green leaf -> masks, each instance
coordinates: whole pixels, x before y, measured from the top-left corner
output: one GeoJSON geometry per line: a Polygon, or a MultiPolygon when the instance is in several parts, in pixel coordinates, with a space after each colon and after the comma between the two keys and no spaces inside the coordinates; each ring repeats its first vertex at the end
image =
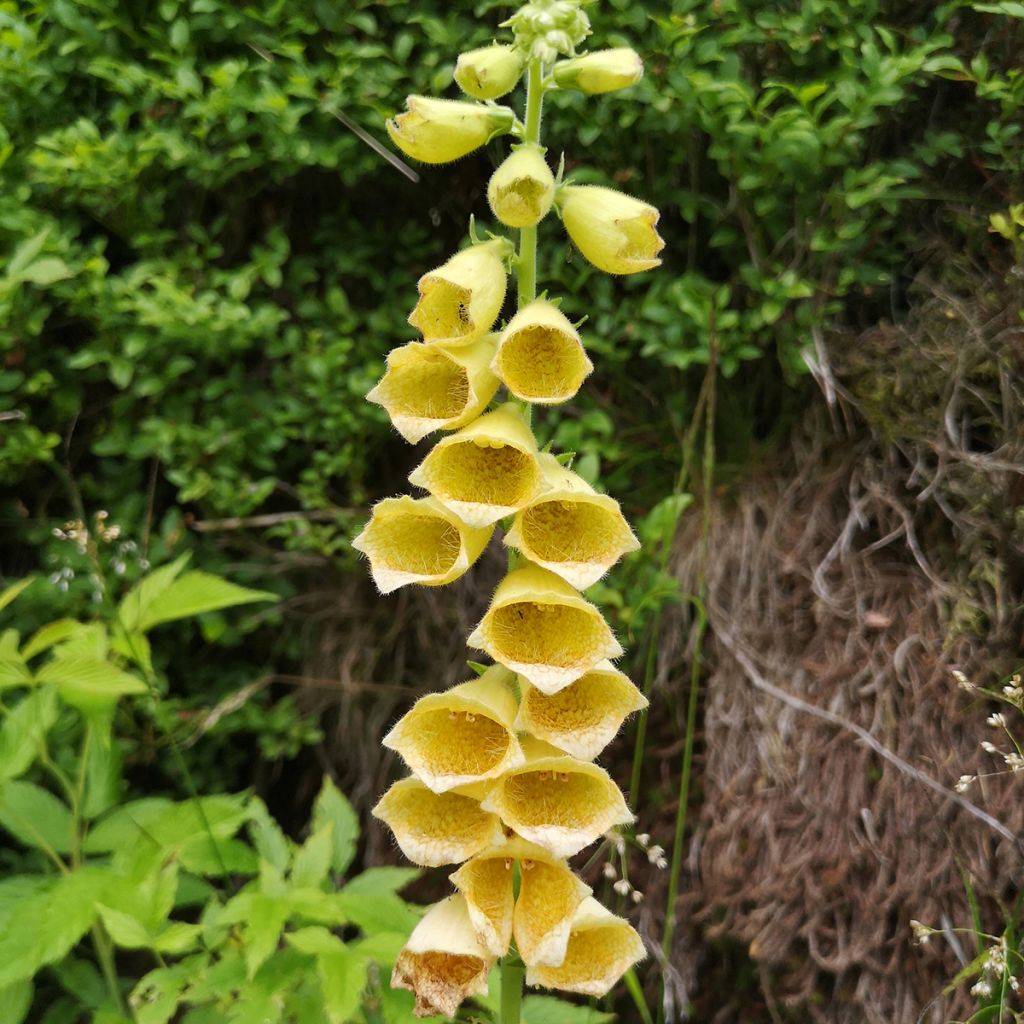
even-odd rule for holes
{"type": "Polygon", "coordinates": [[[168,1024],[176,1014],[182,992],[195,973],[197,965],[189,960],[172,966],[155,969],[143,977],[132,991],[131,1002],[135,1009],[137,1024],[168,1024]]]}
{"type": "Polygon", "coordinates": [[[419,920],[417,912],[396,895],[395,890],[408,882],[416,873],[413,869],[391,868],[373,868],[351,880],[333,899],[351,922],[355,924],[366,934],[381,932],[398,932],[408,935],[419,920]],[[405,874],[404,880],[399,873],[405,874]]]}
{"type": "MultiPolygon", "coordinates": [[[[10,585],[0,592],[0,611],[10,604],[29,586],[39,577],[33,575],[25,578],[10,585]]],[[[11,267],[17,258],[17,252],[12,259],[11,267]]]]}
{"type": "Polygon", "coordinates": [[[61,854],[69,852],[73,825],[70,811],[65,804],[50,792],[30,782],[11,780],[0,787],[0,825],[26,845],[38,848],[48,847],[61,854]]]}
{"type": "Polygon", "coordinates": [[[40,628],[26,643],[22,649],[21,655],[26,661],[43,652],[53,646],[67,639],[80,628],[81,624],[76,619],[64,618],[49,623],[40,628]]]}
{"type": "Polygon", "coordinates": [[[121,796],[122,770],[122,751],[119,743],[98,741],[89,744],[86,764],[85,785],[81,811],[86,820],[93,820],[116,804],[121,796]]]}
{"type": "Polygon", "coordinates": [[[29,266],[21,273],[20,278],[25,281],[44,286],[72,277],[74,273],[63,260],[57,257],[48,257],[36,261],[29,266]]]}
{"type": "Polygon", "coordinates": [[[282,873],[288,869],[291,857],[290,842],[270,815],[263,801],[257,797],[253,797],[249,803],[250,820],[248,830],[251,839],[260,857],[270,863],[282,873]]]}
{"type": "Polygon", "coordinates": [[[331,865],[334,850],[333,835],[334,826],[332,822],[327,822],[316,830],[298,850],[295,856],[291,874],[292,884],[301,887],[313,887],[321,885],[326,879],[331,865]]]}
{"type": "Polygon", "coordinates": [[[350,944],[351,948],[360,955],[379,964],[389,967],[393,965],[408,939],[408,933],[398,932],[379,932],[355,941],[350,944]]]}
{"type": "Polygon", "coordinates": [[[276,594],[244,588],[209,573],[193,570],[180,577],[153,599],[140,619],[139,628],[145,631],[161,623],[187,618],[207,612],[253,602],[279,600],[276,594]]]}
{"type": "Polygon", "coordinates": [[[287,907],[278,899],[255,892],[250,905],[247,926],[245,931],[244,952],[247,977],[251,980],[259,968],[273,952],[277,946],[287,915],[287,907]]]}
{"type": "Polygon", "coordinates": [[[158,934],[152,942],[152,948],[161,953],[173,954],[178,955],[194,947],[202,929],[201,925],[178,922],[172,922],[168,927],[158,934]]]}
{"type": "Polygon", "coordinates": [[[41,251],[51,229],[47,227],[20,244],[12,256],[7,266],[8,277],[19,278],[24,270],[35,258],[41,251]]]}
{"type": "Polygon", "coordinates": [[[0,882],[0,935],[5,929],[8,921],[17,910],[20,903],[27,898],[43,891],[50,887],[55,880],[53,875],[25,875],[13,875],[0,882]]]}
{"type": "Polygon", "coordinates": [[[18,655],[0,656],[0,690],[33,685],[34,680],[27,666],[18,655]]]}
{"type": "Polygon", "coordinates": [[[219,877],[235,874],[256,874],[259,863],[257,854],[247,844],[232,838],[203,835],[197,835],[179,848],[180,863],[185,869],[202,876],[219,877]]]}
{"type": "Polygon", "coordinates": [[[1016,2],[1016,0],[1004,0],[1004,2],[996,3],[975,3],[971,5],[974,10],[981,12],[1001,14],[1012,17],[1020,18],[1024,18],[1024,3],[1016,2]]]}
{"type": "Polygon", "coordinates": [[[90,961],[69,955],[62,959],[54,973],[59,984],[79,1004],[90,1009],[97,1009],[104,1005],[109,998],[110,993],[100,972],[90,961]]]}
{"type": "Polygon", "coordinates": [[[97,910],[109,935],[115,944],[123,948],[132,949],[148,948],[151,944],[151,936],[149,931],[143,923],[129,914],[98,903],[97,910]]]}
{"type": "Polygon", "coordinates": [[[165,591],[183,570],[191,557],[191,553],[185,553],[173,562],[152,571],[135,585],[122,599],[118,606],[118,618],[126,633],[138,632],[142,629],[141,623],[147,614],[153,601],[165,591]]]}
{"type": "Polygon", "coordinates": [[[87,713],[103,710],[115,704],[120,696],[145,693],[149,690],[142,680],[105,661],[76,655],[66,657],[56,656],[43,666],[36,674],[38,681],[56,684],[61,697],[67,704],[87,713]]]}
{"type": "Polygon", "coordinates": [[[323,784],[314,804],[311,825],[314,832],[318,832],[326,823],[333,824],[331,868],[338,874],[343,874],[353,860],[359,833],[359,819],[350,803],[334,784],[330,778],[325,776],[323,784]]]}
{"type": "Polygon", "coordinates": [[[323,953],[317,957],[318,972],[328,1017],[332,1024],[344,1024],[352,1018],[358,1009],[362,1000],[362,992],[366,985],[367,963],[347,948],[339,952],[323,953]]]}
{"type": "Polygon", "coordinates": [[[16,778],[25,772],[36,758],[44,745],[46,735],[58,718],[59,710],[55,689],[44,687],[29,693],[7,715],[0,726],[0,783],[16,778]]]}
{"type": "Polygon", "coordinates": [[[285,938],[288,943],[300,952],[310,955],[317,956],[323,953],[331,953],[341,951],[346,948],[344,943],[335,935],[325,928],[319,927],[308,927],[288,933],[285,938]]]}
{"type": "Polygon", "coordinates": [[[522,1024],[611,1024],[615,1019],[615,1014],[603,1012],[591,1007],[571,1004],[550,996],[527,996],[523,1001],[521,1011],[522,1024]]]}
{"type": "Polygon", "coordinates": [[[31,979],[24,979],[0,989],[0,1005],[3,1009],[5,1024],[21,1024],[26,1018],[34,996],[34,988],[31,979]]]}

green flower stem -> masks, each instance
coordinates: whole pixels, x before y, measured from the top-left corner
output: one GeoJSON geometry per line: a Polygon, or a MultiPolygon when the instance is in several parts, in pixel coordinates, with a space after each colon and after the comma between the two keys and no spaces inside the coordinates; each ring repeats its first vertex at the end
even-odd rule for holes
{"type": "MultiPolygon", "coordinates": [[[[536,298],[537,226],[531,226],[520,229],[520,243],[517,264],[518,308],[522,308],[536,298]]],[[[540,61],[535,58],[530,60],[527,73],[527,95],[523,139],[523,144],[539,144],[543,96],[542,69],[540,61]]]]}
{"type": "Polygon", "coordinates": [[[525,974],[525,967],[519,957],[510,955],[504,958],[500,966],[501,988],[501,1013],[500,1020],[501,1024],[520,1024],[521,1007],[525,974]]]}

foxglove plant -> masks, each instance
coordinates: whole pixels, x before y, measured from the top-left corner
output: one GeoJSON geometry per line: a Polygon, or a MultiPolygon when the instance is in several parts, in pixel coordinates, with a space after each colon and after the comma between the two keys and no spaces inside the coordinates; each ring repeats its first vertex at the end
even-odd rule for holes
{"type": "Polygon", "coordinates": [[[523,982],[594,996],[604,995],[645,952],[637,932],[599,904],[566,861],[608,831],[634,819],[611,776],[593,761],[629,715],[647,705],[637,688],[609,661],[624,652],[598,609],[580,594],[639,544],[616,503],[570,471],[565,460],[539,448],[530,425],[532,404],[555,405],[573,398],[593,368],[577,329],[549,297],[536,295],[537,225],[554,209],[585,259],[611,274],[632,274],[659,266],[658,212],[650,205],[611,189],[572,184],[553,173],[539,135],[544,94],[559,88],[599,94],[629,87],[643,75],[639,56],[629,48],[576,53],[591,29],[580,0],[531,0],[506,22],[514,40],[459,55],[454,78],[470,101],[409,97],[406,110],[386,126],[393,143],[408,156],[431,164],[448,163],[505,134],[517,140],[489,183],[487,199],[497,221],[518,231],[517,245],[505,237],[478,238],[421,279],[409,322],[423,337],[393,350],[384,376],[367,398],[382,405],[403,437],[413,443],[435,430],[449,430],[408,478],[430,496],[382,500],[356,542],[384,594],[406,584],[445,585],[467,572],[501,522],[510,568],[468,643],[495,660],[478,678],[418,700],[384,739],[413,773],[393,785],[374,809],[409,859],[422,866],[461,865],[450,877],[456,892],[427,912],[398,959],[391,983],[415,993],[417,1014],[454,1014],[463,999],[486,992],[488,973],[500,959],[502,1024],[518,1024],[523,982]],[[526,80],[525,117],[494,102],[526,80]],[[517,280],[517,308],[504,325],[498,325],[511,271],[517,280]]]}

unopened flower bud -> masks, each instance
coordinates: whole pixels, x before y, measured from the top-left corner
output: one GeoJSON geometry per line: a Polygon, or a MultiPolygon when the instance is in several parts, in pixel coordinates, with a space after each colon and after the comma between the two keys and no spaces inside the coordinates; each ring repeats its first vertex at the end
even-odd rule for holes
{"type": "Polygon", "coordinates": [[[656,208],[642,201],[615,190],[598,186],[564,186],[558,194],[558,207],[567,232],[586,259],[599,269],[612,274],[625,275],[652,269],[662,262],[656,256],[665,246],[656,229],[660,214],[656,208]]]}
{"type": "Polygon", "coordinates": [[[391,140],[405,155],[429,164],[441,164],[451,162],[481,147],[495,136],[510,132],[516,117],[510,108],[412,95],[407,98],[407,111],[388,121],[386,127],[391,140]]]}
{"type": "Polygon", "coordinates": [[[554,177],[539,147],[535,145],[521,145],[516,147],[492,175],[488,187],[487,197],[492,210],[499,221],[508,226],[518,228],[536,225],[548,212],[553,202],[555,191],[554,177]]]}
{"type": "Polygon", "coordinates": [[[560,88],[574,88],[591,95],[606,93],[629,87],[640,81],[643,75],[643,66],[640,56],[631,48],[626,47],[597,51],[556,63],[553,69],[553,78],[560,88]]]}
{"type": "Polygon", "coordinates": [[[515,88],[523,69],[523,56],[511,45],[494,45],[472,50],[459,55],[454,72],[454,79],[464,93],[480,100],[493,100],[505,95],[515,88]]]}

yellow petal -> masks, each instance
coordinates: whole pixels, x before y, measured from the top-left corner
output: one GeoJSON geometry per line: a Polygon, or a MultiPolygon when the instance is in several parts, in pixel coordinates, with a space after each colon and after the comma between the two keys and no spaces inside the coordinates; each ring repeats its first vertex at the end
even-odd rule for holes
{"type": "Polygon", "coordinates": [[[626,47],[595,51],[569,60],[557,62],[553,69],[553,78],[560,88],[574,88],[592,95],[616,91],[633,85],[640,81],[643,75],[643,64],[639,55],[631,48],[626,47]]]}
{"type": "Polygon", "coordinates": [[[493,531],[493,527],[476,528],[469,526],[451,511],[432,498],[416,499],[403,496],[383,500],[374,506],[370,520],[352,543],[353,548],[365,554],[369,560],[373,579],[382,593],[387,594],[404,585],[412,583],[428,586],[444,585],[462,576],[481,554],[493,531]]]}
{"type": "Polygon", "coordinates": [[[537,458],[536,443],[528,426],[512,405],[506,405],[493,412],[485,414],[454,434],[441,438],[423,462],[409,476],[410,482],[427,490],[439,501],[467,523],[477,527],[487,526],[525,506],[538,492],[542,480],[537,458]]]}
{"type": "Polygon", "coordinates": [[[431,164],[450,163],[482,146],[493,137],[510,131],[515,119],[513,111],[504,107],[433,98],[413,95],[406,98],[407,110],[385,124],[392,142],[409,157],[431,164]]]}
{"type": "Polygon", "coordinates": [[[467,641],[470,646],[486,651],[493,659],[520,674],[544,693],[554,693],[576,680],[602,660],[619,656],[623,651],[599,611],[560,577],[543,568],[529,565],[508,574],[497,589],[487,613],[467,641]]]}
{"type": "Polygon", "coordinates": [[[654,268],[662,262],[656,257],[665,246],[656,229],[659,218],[658,211],[651,205],[612,189],[588,186],[563,186],[558,195],[559,210],[567,232],[587,260],[600,269],[611,274],[631,274],[654,268]]]}
{"type": "Polygon", "coordinates": [[[463,92],[477,99],[494,100],[506,94],[516,87],[523,70],[523,57],[512,45],[493,45],[461,53],[458,57],[453,77],[463,92]]]}
{"type": "Polygon", "coordinates": [[[535,300],[515,315],[501,334],[491,368],[512,394],[522,400],[540,404],[557,404],[573,397],[593,368],[577,332],[569,320],[551,303],[545,300],[535,300]]]}
{"type": "Polygon", "coordinates": [[[470,422],[484,410],[497,390],[500,382],[489,367],[496,347],[497,335],[485,335],[469,345],[453,349],[413,342],[392,350],[387,359],[387,372],[366,397],[386,410],[394,426],[407,441],[415,443],[434,430],[458,428],[470,422]]]}
{"type": "Polygon", "coordinates": [[[573,586],[582,590],[596,582],[625,554],[639,549],[640,545],[622,514],[619,504],[608,495],[597,494],[581,477],[561,466],[553,456],[542,452],[539,457],[546,488],[532,503],[518,513],[503,542],[519,550],[531,561],[557,574],[573,586]]]}
{"type": "Polygon", "coordinates": [[[526,983],[597,997],[605,995],[630,967],[645,957],[643,942],[634,929],[624,919],[614,916],[590,896],[581,903],[575,915],[564,961],[558,966],[527,966],[526,983]]]}
{"type": "Polygon", "coordinates": [[[414,864],[431,867],[461,862],[502,840],[503,832],[498,817],[482,808],[478,796],[463,792],[434,793],[417,779],[403,779],[395,783],[384,795],[373,809],[372,814],[389,826],[404,856],[414,864]]]}
{"type": "Polygon", "coordinates": [[[535,145],[521,145],[516,147],[497,169],[490,179],[487,194],[491,208],[498,220],[510,227],[521,228],[535,225],[547,215],[554,200],[555,190],[554,178],[540,148],[535,145]]]}
{"type": "Polygon", "coordinates": [[[469,915],[481,944],[491,956],[502,957],[508,952],[513,928],[513,876],[512,867],[514,858],[488,850],[468,861],[451,876],[452,883],[465,898],[469,915]]]}
{"type": "Polygon", "coordinates": [[[421,1017],[441,1014],[451,1017],[466,998],[488,993],[487,977],[494,961],[478,941],[463,897],[456,895],[435,904],[417,925],[397,959],[391,981],[392,987],[410,990],[416,995],[415,1014],[421,1017]]]}
{"type": "Polygon", "coordinates": [[[427,343],[458,345],[470,343],[489,331],[496,319],[504,302],[507,285],[506,257],[511,251],[511,244],[505,239],[494,239],[487,242],[475,244],[455,254],[444,264],[422,276],[418,283],[420,297],[408,320],[409,324],[419,330],[427,343]]]}
{"type": "Polygon", "coordinates": [[[573,683],[552,695],[544,694],[523,679],[522,695],[515,727],[553,745],[582,760],[590,760],[597,756],[617,733],[626,717],[648,706],[648,701],[628,678],[608,661],[603,661],[573,683]]]}
{"type": "Polygon", "coordinates": [[[523,763],[523,754],[513,726],[517,708],[514,674],[500,666],[493,666],[479,677],[440,693],[427,695],[419,700],[384,738],[383,745],[398,752],[414,774],[435,793],[494,778],[523,763]]]}

